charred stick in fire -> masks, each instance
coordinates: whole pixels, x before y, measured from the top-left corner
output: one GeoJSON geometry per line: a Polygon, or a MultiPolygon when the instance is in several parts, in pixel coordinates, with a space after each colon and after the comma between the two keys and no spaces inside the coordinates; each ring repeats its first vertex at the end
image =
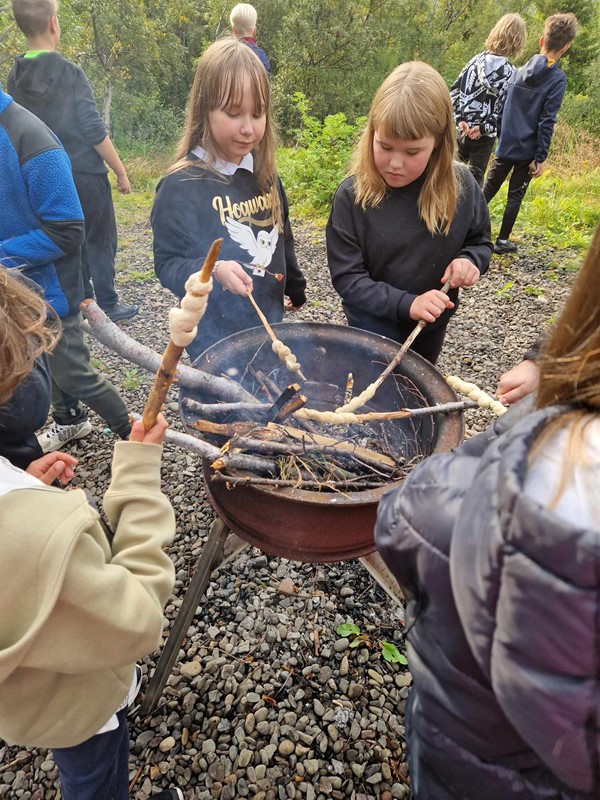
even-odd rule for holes
{"type": "MultiPolygon", "coordinates": [[[[84,330],[92,335],[105,346],[128,361],[152,373],[156,373],[161,364],[161,355],[131,337],[121,328],[112,321],[93,300],[86,300],[80,306],[86,321],[83,325],[84,330]]],[[[259,401],[237,383],[227,378],[216,376],[202,370],[179,364],[175,380],[180,386],[191,389],[196,389],[227,401],[245,401],[257,404],[259,401]]]]}
{"type": "MultiPolygon", "coordinates": [[[[267,375],[257,370],[256,375],[257,380],[266,387],[266,389],[272,393],[272,395],[277,396],[281,391],[281,390],[275,381],[267,375]]],[[[296,418],[294,418],[298,426],[311,433],[316,433],[315,427],[310,422],[296,418]]]]}
{"type": "MultiPolygon", "coordinates": [[[[353,398],[354,399],[335,410],[338,413],[354,412],[366,404],[375,394],[378,388],[401,362],[405,354],[417,337],[427,324],[425,320],[420,320],[414,328],[397,353],[390,363],[377,379],[371,384],[359,395],[353,398]]],[[[447,294],[450,288],[450,280],[447,280],[440,291],[447,294]]]]}
{"type": "Polygon", "coordinates": [[[353,395],[354,380],[353,373],[349,372],[347,377],[346,386],[344,396],[344,405],[348,404],[351,400],[353,395]]]}
{"type": "MultiPolygon", "coordinates": [[[[258,474],[276,474],[277,463],[273,460],[241,453],[224,454],[220,449],[201,439],[193,436],[168,429],[165,434],[165,442],[194,453],[210,461],[213,468],[239,469],[254,472],[258,474]],[[214,464],[222,461],[222,466],[215,467],[214,464]]],[[[140,414],[130,414],[135,421],[141,419],[140,414]]]]}
{"type": "Polygon", "coordinates": [[[300,387],[299,384],[290,384],[286,389],[281,392],[268,411],[268,417],[269,421],[273,421],[279,418],[279,416],[283,408],[287,406],[293,399],[297,397],[300,391],[300,387]]]}
{"type": "Polygon", "coordinates": [[[273,421],[277,422],[281,422],[286,419],[289,415],[294,413],[307,404],[307,397],[301,394],[299,394],[292,398],[281,408],[273,421]]]}
{"type": "Polygon", "coordinates": [[[262,403],[239,402],[227,403],[201,403],[190,398],[184,398],[182,402],[184,407],[204,417],[218,417],[227,416],[233,413],[246,413],[256,414],[259,419],[263,413],[269,409],[269,405],[262,403]]]}
{"type": "Polygon", "coordinates": [[[301,370],[301,367],[296,358],[289,348],[282,342],[277,337],[266,317],[261,310],[255,300],[249,288],[246,293],[268,334],[272,340],[272,350],[284,364],[288,370],[297,374],[304,380],[306,379],[301,370]]]}
{"type": "Polygon", "coordinates": [[[157,416],[161,409],[169,388],[174,379],[178,363],[185,347],[193,341],[197,332],[197,326],[205,311],[209,293],[212,288],[212,273],[223,239],[217,239],[212,243],[203,265],[198,275],[190,276],[185,285],[186,293],[180,304],[180,308],[171,310],[169,316],[171,336],[163,355],[145,406],[142,419],[146,432],[155,424],[157,416]]]}
{"type": "Polygon", "coordinates": [[[362,452],[360,456],[350,449],[343,449],[335,444],[331,445],[313,444],[307,442],[295,444],[290,442],[272,441],[244,436],[236,436],[232,441],[232,446],[244,451],[250,451],[265,455],[321,454],[335,458],[346,464],[362,467],[388,478],[396,471],[397,467],[388,465],[377,459],[371,459],[362,452]]]}
{"type": "Polygon", "coordinates": [[[378,488],[385,484],[381,481],[313,481],[302,481],[299,485],[297,481],[280,479],[260,478],[256,478],[251,476],[235,477],[218,472],[210,479],[222,481],[232,486],[241,485],[250,485],[287,488],[296,488],[304,490],[318,490],[337,491],[341,493],[345,491],[360,491],[371,489],[378,488]]]}

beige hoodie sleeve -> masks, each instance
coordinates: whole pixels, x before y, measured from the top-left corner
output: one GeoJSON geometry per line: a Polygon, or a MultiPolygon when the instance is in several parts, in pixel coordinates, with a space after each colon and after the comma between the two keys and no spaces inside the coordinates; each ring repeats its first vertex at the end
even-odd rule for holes
{"type": "Polygon", "coordinates": [[[175,567],[162,548],[172,540],[175,530],[174,514],[167,498],[160,492],[160,463],[162,448],[156,445],[119,441],[115,447],[112,480],[104,499],[104,507],[115,535],[112,546],[112,554],[107,557],[106,541],[95,512],[91,508],[76,516],[88,518],[70,553],[54,610],[38,635],[34,649],[36,666],[73,674],[127,665],[156,649],[160,642],[163,619],[163,607],[173,588],[175,567]]]}

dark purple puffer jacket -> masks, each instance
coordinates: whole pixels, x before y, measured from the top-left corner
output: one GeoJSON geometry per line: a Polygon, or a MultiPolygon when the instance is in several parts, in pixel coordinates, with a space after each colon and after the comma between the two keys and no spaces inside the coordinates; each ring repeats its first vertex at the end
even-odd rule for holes
{"type": "Polygon", "coordinates": [[[454,452],[431,457],[417,467],[399,489],[390,490],[381,501],[376,528],[376,545],[399,582],[414,594],[407,608],[407,648],[414,684],[406,710],[410,770],[415,800],[590,800],[600,798],[600,536],[597,531],[572,528],[523,493],[530,447],[543,426],[562,409],[554,408],[532,413],[511,426],[511,417],[519,415],[516,407],[487,432],[466,442],[454,452]]]}

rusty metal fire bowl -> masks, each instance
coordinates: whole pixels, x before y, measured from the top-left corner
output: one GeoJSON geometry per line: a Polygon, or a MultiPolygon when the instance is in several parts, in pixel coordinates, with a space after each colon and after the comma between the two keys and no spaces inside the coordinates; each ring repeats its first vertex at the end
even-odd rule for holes
{"type": "MultiPolygon", "coordinates": [[[[383,493],[394,483],[375,489],[342,493],[239,484],[229,489],[225,481],[211,480],[212,471],[208,462],[204,462],[204,473],[209,499],[217,514],[239,536],[265,553],[306,562],[330,562],[355,559],[375,550],[373,534],[377,505],[383,493]]],[[[273,326],[276,334],[296,355],[308,382],[303,389],[309,399],[308,407],[331,411],[342,403],[348,372],[353,372],[355,396],[375,380],[397,352],[399,344],[382,336],[350,327],[315,323],[283,323],[273,326]]],[[[287,371],[272,351],[263,327],[242,331],[216,343],[197,358],[195,366],[215,375],[224,375],[235,380],[264,402],[254,375],[257,370],[267,375],[282,389],[298,379],[287,371]]],[[[452,402],[458,399],[438,370],[419,355],[408,351],[400,365],[378,390],[375,396],[361,411],[392,411],[452,402]]],[[[388,447],[403,454],[407,460],[448,450],[462,442],[464,431],[462,412],[370,423],[366,436],[382,436],[388,447]]],[[[180,412],[186,427],[196,418],[181,402],[188,397],[201,402],[212,402],[206,395],[183,388],[180,393],[180,412]]]]}

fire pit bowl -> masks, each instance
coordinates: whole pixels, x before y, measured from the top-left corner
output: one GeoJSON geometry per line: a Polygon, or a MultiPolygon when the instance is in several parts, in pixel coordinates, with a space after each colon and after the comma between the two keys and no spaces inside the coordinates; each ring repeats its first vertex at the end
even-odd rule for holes
{"type": "MultiPolygon", "coordinates": [[[[368,554],[375,549],[373,534],[377,504],[383,494],[393,483],[374,489],[344,493],[238,484],[228,489],[226,482],[213,480],[210,465],[204,461],[204,473],[209,499],[219,517],[239,536],[266,553],[305,562],[330,562],[353,559],[368,554]]],[[[316,323],[281,323],[273,327],[278,338],[288,345],[297,357],[307,381],[303,389],[309,400],[307,407],[330,411],[343,402],[348,373],[354,373],[354,396],[375,380],[397,352],[399,344],[382,336],[354,328],[316,323]]],[[[260,400],[267,402],[255,377],[256,370],[265,374],[283,390],[290,383],[303,382],[287,371],[271,350],[270,341],[262,327],[244,331],[217,342],[198,357],[194,366],[216,375],[224,375],[237,381],[260,400]]],[[[448,450],[462,442],[464,431],[462,412],[371,423],[364,436],[382,438],[389,452],[402,455],[408,460],[448,450]]],[[[456,401],[456,396],[437,369],[419,355],[408,350],[399,368],[382,384],[375,396],[361,411],[392,411],[407,407],[421,407],[456,401]]],[[[196,417],[181,403],[185,397],[202,402],[215,402],[200,392],[181,389],[180,412],[187,427],[196,417]]]]}

